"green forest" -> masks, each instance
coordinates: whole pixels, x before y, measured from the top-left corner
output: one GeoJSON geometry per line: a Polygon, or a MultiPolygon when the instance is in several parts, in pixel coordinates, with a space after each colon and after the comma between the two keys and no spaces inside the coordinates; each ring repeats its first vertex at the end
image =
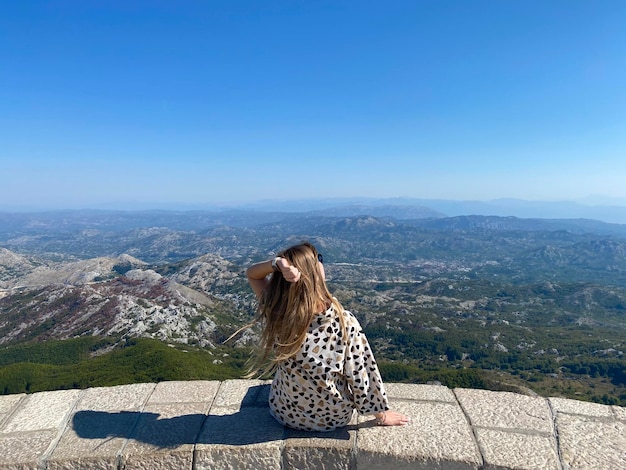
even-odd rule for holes
{"type": "MultiPolygon", "coordinates": [[[[126,340],[108,352],[98,353],[113,345],[111,338],[85,337],[67,340],[13,345],[0,350],[0,390],[2,394],[29,393],[48,390],[69,389],[82,389],[90,387],[176,380],[220,380],[240,378],[247,372],[247,361],[252,352],[249,348],[220,347],[209,351],[194,347],[168,345],[158,340],[139,338],[126,340]]],[[[473,340],[459,336],[447,338],[440,334],[432,336],[406,333],[390,336],[408,356],[412,353],[419,356],[445,356],[447,361],[391,360],[388,354],[377,354],[383,379],[388,382],[421,383],[440,383],[449,387],[473,388],[511,391],[528,394],[529,390],[544,396],[562,396],[607,404],[626,406],[626,368],[623,360],[607,359],[596,360],[584,359],[559,364],[544,358],[535,360],[521,354],[484,353],[462,360],[466,351],[473,351],[477,347],[473,340]]],[[[374,328],[369,331],[370,340],[375,340],[381,332],[374,328]]]]}
{"type": "Polygon", "coordinates": [[[86,337],[61,341],[50,341],[11,346],[0,351],[0,390],[5,394],[64,389],[81,389],[99,386],[110,386],[134,383],[179,380],[222,380],[240,377],[244,372],[248,355],[245,351],[233,349],[207,351],[195,348],[181,347],[172,347],[158,340],[143,338],[130,339],[109,352],[93,357],[93,353],[111,345],[111,338],[86,337]]]}

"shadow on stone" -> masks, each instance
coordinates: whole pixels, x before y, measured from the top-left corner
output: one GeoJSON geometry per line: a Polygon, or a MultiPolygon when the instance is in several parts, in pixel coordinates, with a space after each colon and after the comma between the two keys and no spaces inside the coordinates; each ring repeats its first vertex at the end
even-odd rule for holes
{"type": "Polygon", "coordinates": [[[120,438],[129,439],[162,449],[173,448],[187,444],[229,445],[238,446],[276,441],[286,438],[313,439],[350,440],[350,431],[371,426],[369,422],[349,425],[331,432],[311,432],[291,430],[282,426],[270,415],[267,405],[268,386],[251,387],[240,403],[238,411],[234,412],[231,407],[214,407],[208,415],[197,413],[183,414],[172,416],[172,412],[165,414],[156,411],[166,410],[172,404],[153,404],[148,406],[151,411],[123,411],[113,412],[86,410],[76,412],[72,421],[73,430],[81,439],[99,439],[120,438]]]}
{"type": "Polygon", "coordinates": [[[171,448],[186,444],[194,444],[199,430],[206,417],[204,414],[192,414],[159,419],[161,415],[157,413],[145,413],[125,411],[117,412],[109,412],[85,410],[77,412],[73,418],[73,429],[80,438],[93,439],[124,438],[146,443],[159,448],[171,448]],[[137,426],[128,424],[138,422],[137,426]]]}

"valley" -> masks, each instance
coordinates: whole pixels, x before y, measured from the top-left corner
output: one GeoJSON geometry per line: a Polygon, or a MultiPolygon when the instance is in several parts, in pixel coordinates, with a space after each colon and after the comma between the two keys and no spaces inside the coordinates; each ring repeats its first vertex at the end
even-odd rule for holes
{"type": "Polygon", "coordinates": [[[452,386],[508,390],[626,405],[626,226],[589,221],[472,216],[446,217],[423,211],[429,218],[404,218],[397,207],[388,216],[379,208],[376,215],[327,215],[341,213],[181,212],[158,211],[137,213],[84,211],[38,214],[0,213],[0,393],[105,385],[127,381],[241,376],[257,335],[252,327],[224,345],[225,339],[255,316],[255,302],[245,280],[244,267],[298,241],[309,240],[323,253],[331,292],[360,319],[372,344],[386,381],[439,382],[452,386]],[[132,363],[121,368],[120,356],[132,363]]]}

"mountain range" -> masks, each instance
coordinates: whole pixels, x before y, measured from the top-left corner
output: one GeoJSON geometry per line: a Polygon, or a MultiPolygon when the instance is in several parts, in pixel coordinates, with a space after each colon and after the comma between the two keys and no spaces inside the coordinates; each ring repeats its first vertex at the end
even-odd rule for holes
{"type": "MultiPolygon", "coordinates": [[[[187,203],[117,204],[102,204],[90,209],[105,213],[118,212],[148,213],[163,212],[171,220],[173,214],[184,214],[185,223],[194,223],[187,215],[194,213],[222,214],[224,223],[237,225],[237,220],[248,223],[255,214],[272,217],[271,213],[316,213],[329,216],[347,216],[370,215],[378,217],[390,216],[399,219],[466,216],[477,215],[526,218],[559,219],[590,219],[611,223],[626,224],[626,199],[617,198],[593,197],[577,200],[541,201],[506,198],[482,201],[478,200],[456,200],[397,197],[393,198],[354,197],[350,198],[324,198],[289,200],[259,200],[252,202],[236,204],[187,203]]],[[[0,201],[0,213],[25,214],[38,214],[38,218],[44,218],[46,213],[60,214],[63,210],[47,210],[32,208],[25,208],[3,205],[0,201]]],[[[73,210],[72,213],[91,212],[86,210],[73,210]]]]}
{"type": "MultiPolygon", "coordinates": [[[[0,213],[0,343],[8,350],[15,345],[91,337],[110,337],[100,355],[132,338],[149,338],[170,344],[212,350],[223,347],[223,341],[255,316],[255,300],[245,280],[244,270],[250,263],[271,257],[280,249],[303,240],[312,241],[324,255],[329,284],[336,297],[361,320],[388,375],[408,380],[419,370],[499,370],[499,383],[536,381],[563,391],[574,383],[587,384],[567,393],[618,400],[626,391],[620,370],[626,372],[624,333],[626,329],[626,226],[585,219],[528,219],[480,215],[447,217],[425,209],[379,206],[380,213],[367,206],[352,205],[323,212],[203,211],[69,211],[42,213],[0,213]]],[[[241,349],[256,343],[257,330],[248,328],[227,346],[241,349]]]]}

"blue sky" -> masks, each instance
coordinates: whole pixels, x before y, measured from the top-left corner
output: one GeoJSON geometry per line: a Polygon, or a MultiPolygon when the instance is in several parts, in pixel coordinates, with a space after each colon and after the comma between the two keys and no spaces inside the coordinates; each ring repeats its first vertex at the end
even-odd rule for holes
{"type": "Polygon", "coordinates": [[[0,5],[0,208],[65,208],[115,206],[122,207],[227,204],[259,200],[331,197],[403,197],[486,200],[507,197],[535,200],[582,200],[594,195],[626,201],[626,1],[558,0],[271,1],[145,1],[23,0],[0,5]]]}

